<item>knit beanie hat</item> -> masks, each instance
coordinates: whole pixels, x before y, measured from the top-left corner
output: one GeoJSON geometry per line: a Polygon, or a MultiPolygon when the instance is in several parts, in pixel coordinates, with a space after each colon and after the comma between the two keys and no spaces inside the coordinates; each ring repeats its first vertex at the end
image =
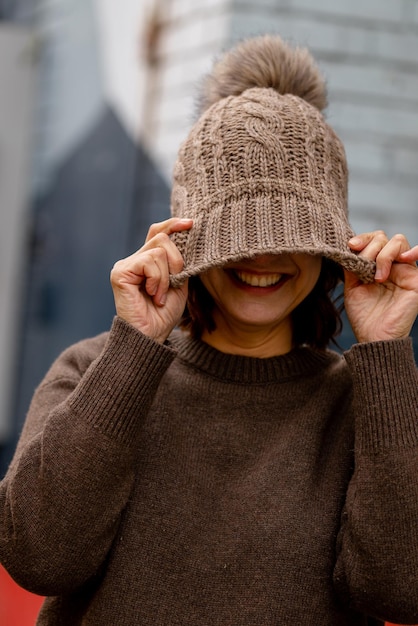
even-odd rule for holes
{"type": "Polygon", "coordinates": [[[303,253],[327,257],[358,276],[364,282],[372,282],[376,264],[351,253],[347,242],[354,234],[347,219],[347,166],[343,145],[321,113],[326,105],[326,91],[324,81],[307,49],[291,48],[278,36],[261,36],[244,41],[230,51],[216,64],[204,83],[201,96],[201,115],[180,148],[174,170],[171,209],[173,216],[194,219],[192,229],[171,235],[184,258],[184,269],[171,277],[171,286],[180,286],[186,278],[217,266],[262,254],[303,253]]]}

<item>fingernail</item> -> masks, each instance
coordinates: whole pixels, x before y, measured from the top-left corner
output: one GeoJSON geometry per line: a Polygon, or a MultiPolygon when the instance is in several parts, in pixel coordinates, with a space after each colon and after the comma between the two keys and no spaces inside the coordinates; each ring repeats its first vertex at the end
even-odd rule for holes
{"type": "Polygon", "coordinates": [[[356,237],[354,237],[350,239],[349,242],[350,243],[354,245],[357,245],[361,243],[361,242],[360,238],[356,237]]]}
{"type": "Polygon", "coordinates": [[[167,294],[163,294],[160,298],[160,303],[161,305],[165,305],[167,300],[167,294]]]}
{"type": "Polygon", "coordinates": [[[375,279],[378,280],[382,279],[383,275],[383,273],[381,269],[376,269],[375,275],[375,279]]]}

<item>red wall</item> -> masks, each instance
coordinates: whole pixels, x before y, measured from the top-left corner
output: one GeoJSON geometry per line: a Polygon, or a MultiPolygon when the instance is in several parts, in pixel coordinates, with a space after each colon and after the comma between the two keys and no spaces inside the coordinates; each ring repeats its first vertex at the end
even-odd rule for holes
{"type": "Polygon", "coordinates": [[[27,592],[14,583],[2,567],[0,565],[0,624],[3,626],[34,626],[43,599],[39,596],[27,592]]]}

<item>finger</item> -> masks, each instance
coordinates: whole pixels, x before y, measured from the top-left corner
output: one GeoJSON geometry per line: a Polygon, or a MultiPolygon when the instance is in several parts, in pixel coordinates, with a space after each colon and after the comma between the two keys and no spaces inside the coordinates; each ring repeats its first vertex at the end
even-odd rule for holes
{"type": "Polygon", "coordinates": [[[348,244],[352,250],[356,252],[362,257],[374,261],[381,250],[388,243],[388,238],[385,232],[380,230],[370,232],[357,235],[349,240],[348,244]]]}
{"type": "Polygon", "coordinates": [[[146,253],[141,254],[137,267],[134,266],[134,269],[139,272],[143,272],[144,278],[142,285],[144,290],[154,301],[158,306],[163,306],[166,301],[166,297],[169,287],[169,264],[165,248],[159,247],[151,250],[146,253]]]}
{"type": "Polygon", "coordinates": [[[404,262],[410,263],[414,265],[415,265],[418,260],[418,245],[417,245],[412,248],[401,253],[399,259],[404,262]]]}
{"type": "Polygon", "coordinates": [[[161,307],[165,304],[170,286],[170,273],[177,273],[181,271],[184,264],[183,259],[178,249],[166,234],[158,234],[147,244],[141,249],[129,257],[117,263],[112,271],[111,278],[112,285],[118,289],[122,289],[134,285],[153,298],[155,303],[161,307]]]}
{"type": "MultiPolygon", "coordinates": [[[[170,268],[172,264],[169,259],[169,254],[166,248],[157,248],[151,251],[158,271],[156,275],[146,280],[146,284],[147,292],[154,297],[154,302],[159,306],[164,306],[167,300],[167,294],[170,288],[170,268]]],[[[181,268],[183,265],[183,261],[180,254],[181,268]]],[[[173,247],[177,250],[175,246],[173,247]]]]}
{"type": "Polygon", "coordinates": [[[170,218],[166,220],[158,223],[153,223],[150,227],[145,241],[148,242],[157,235],[161,233],[168,235],[172,234],[172,233],[190,229],[193,224],[193,219],[177,218],[170,218]]]}
{"type": "Polygon", "coordinates": [[[128,285],[140,287],[150,296],[154,298],[155,303],[161,305],[165,303],[168,290],[170,286],[169,281],[169,276],[180,272],[184,265],[183,257],[175,244],[170,238],[169,233],[190,228],[193,223],[192,220],[180,220],[174,218],[151,226],[149,232],[152,236],[143,247],[130,256],[116,263],[111,274],[111,284],[116,289],[123,289],[128,285]]]}
{"type": "Polygon", "coordinates": [[[183,269],[184,261],[182,256],[178,248],[166,233],[158,233],[143,246],[136,254],[141,254],[145,251],[157,250],[159,248],[165,251],[169,272],[174,274],[179,272],[183,269]]]}
{"type": "Polygon", "coordinates": [[[376,258],[376,265],[375,280],[379,282],[385,282],[389,277],[393,263],[400,261],[400,255],[410,249],[409,244],[405,236],[401,234],[397,234],[391,238],[378,254],[376,258]]]}
{"type": "Polygon", "coordinates": [[[136,259],[124,267],[117,268],[111,277],[112,285],[116,291],[122,292],[127,289],[131,290],[133,287],[152,298],[155,304],[162,307],[166,301],[166,296],[169,286],[169,276],[168,265],[164,250],[160,249],[155,249],[151,251],[143,253],[136,259]]]}
{"type": "Polygon", "coordinates": [[[111,272],[111,282],[113,287],[119,290],[123,290],[127,288],[135,287],[139,287],[150,280],[147,291],[151,296],[153,290],[151,286],[153,281],[157,284],[159,278],[160,270],[151,251],[133,255],[116,263],[111,272]]]}

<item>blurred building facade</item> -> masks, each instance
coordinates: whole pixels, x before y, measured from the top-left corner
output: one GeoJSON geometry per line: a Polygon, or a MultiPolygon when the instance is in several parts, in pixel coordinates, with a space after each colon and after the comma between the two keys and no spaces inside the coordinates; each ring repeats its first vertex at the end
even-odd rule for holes
{"type": "MultiPolygon", "coordinates": [[[[199,82],[218,53],[242,37],[275,32],[296,43],[310,47],[327,78],[330,104],[326,116],[344,141],[350,168],[350,208],[352,225],[357,232],[382,227],[390,234],[405,231],[413,242],[418,242],[418,0],[260,0],[256,3],[242,0],[107,0],[0,0],[0,90],[9,97],[0,98],[0,182],[9,195],[0,190],[1,258],[2,303],[0,309],[0,407],[0,476],[8,463],[31,396],[53,358],[71,342],[108,329],[113,315],[113,300],[107,276],[115,260],[132,252],[142,243],[148,224],[168,216],[171,172],[178,147],[194,119],[194,103],[199,82]],[[6,170],[2,156],[11,144],[18,147],[6,170]]],[[[352,340],[347,327],[341,340],[344,347],[352,340]]]]}

